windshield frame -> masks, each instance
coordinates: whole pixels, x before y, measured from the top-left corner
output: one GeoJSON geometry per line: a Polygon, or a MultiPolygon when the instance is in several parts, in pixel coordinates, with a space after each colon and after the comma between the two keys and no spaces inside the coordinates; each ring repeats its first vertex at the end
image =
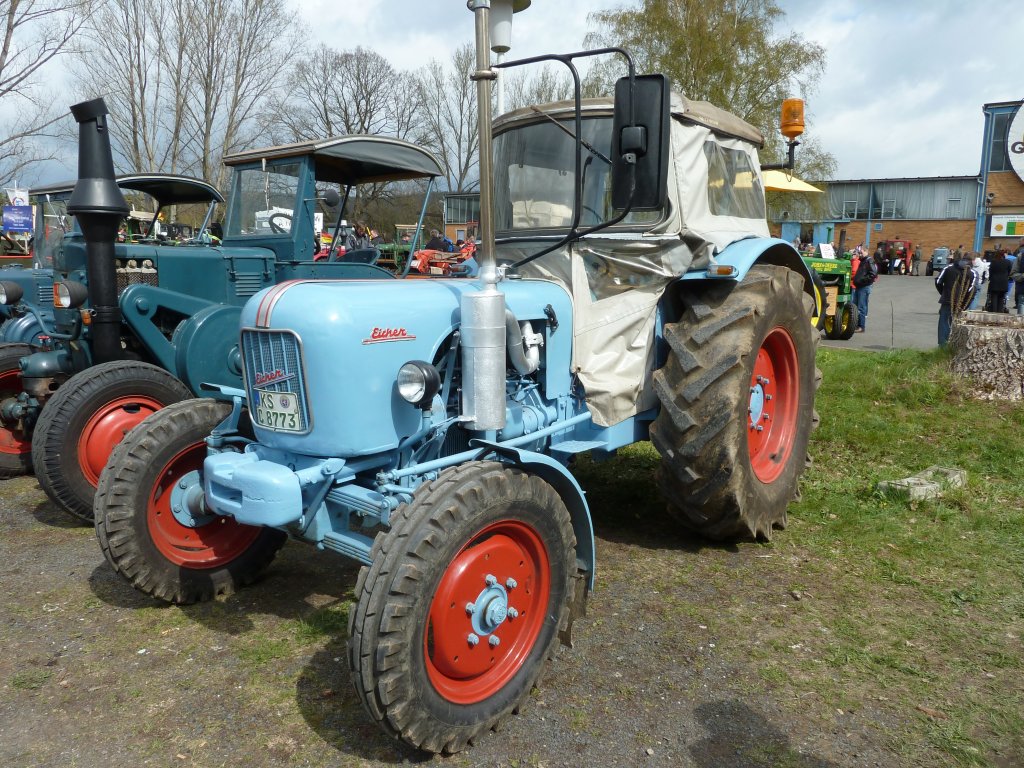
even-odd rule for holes
{"type": "MultiPolygon", "coordinates": [[[[580,158],[582,170],[581,193],[576,191],[575,166],[575,118],[571,115],[560,114],[556,117],[541,113],[538,117],[509,124],[494,136],[495,243],[561,238],[572,229],[573,210],[578,193],[580,209],[579,229],[587,229],[615,218],[622,211],[610,209],[611,189],[611,165],[606,162],[611,153],[612,113],[603,111],[581,114],[581,133],[580,158]],[[547,159],[563,158],[558,168],[549,163],[527,166],[549,174],[557,173],[566,180],[565,193],[560,199],[533,198],[530,202],[562,209],[553,214],[563,217],[558,224],[515,226],[516,206],[525,194],[513,194],[510,170],[514,165],[524,167],[524,163],[512,164],[516,150],[504,151],[517,136],[522,137],[519,142],[520,158],[531,151],[546,153],[547,159]],[[512,205],[512,210],[502,215],[497,211],[501,205],[512,205]],[[596,170],[604,170],[597,178],[592,175],[596,170]],[[600,205],[600,215],[594,207],[600,205]]],[[[607,232],[624,232],[649,231],[660,225],[669,216],[671,204],[667,198],[666,203],[659,211],[633,211],[621,222],[607,227],[607,232]]],[[[539,192],[546,185],[536,183],[533,190],[528,190],[528,184],[522,183],[520,189],[539,192]]]]}
{"type": "Polygon", "coordinates": [[[228,209],[224,225],[224,238],[235,240],[291,240],[292,230],[302,209],[307,158],[285,157],[271,160],[234,166],[232,176],[228,209]],[[252,227],[243,227],[242,223],[250,212],[243,208],[252,196],[253,188],[244,185],[253,177],[264,176],[265,208],[251,210],[253,220],[252,227]],[[255,214],[270,211],[268,221],[277,207],[283,210],[275,212],[290,216],[291,224],[288,230],[276,233],[269,225],[262,229],[256,222],[255,214]],[[287,194],[273,193],[269,190],[271,175],[277,169],[294,169],[276,176],[292,180],[290,207],[275,203],[287,203],[287,194]],[[277,195],[273,205],[270,201],[273,195],[277,195]]]}

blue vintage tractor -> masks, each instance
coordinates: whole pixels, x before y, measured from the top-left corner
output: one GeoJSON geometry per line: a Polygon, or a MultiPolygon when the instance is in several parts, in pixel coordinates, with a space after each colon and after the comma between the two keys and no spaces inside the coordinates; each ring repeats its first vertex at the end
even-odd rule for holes
{"type": "MultiPolygon", "coordinates": [[[[74,182],[33,189],[29,194],[35,208],[33,268],[14,267],[0,271],[0,418],[0,477],[10,477],[31,469],[31,436],[41,407],[63,381],[89,363],[88,350],[89,331],[79,310],[62,308],[54,299],[54,283],[69,280],[86,281],[86,244],[79,222],[66,211],[74,182]]],[[[225,200],[217,189],[203,181],[185,176],[161,174],[137,174],[118,177],[117,187],[134,196],[145,196],[153,211],[131,210],[129,218],[137,235],[117,247],[116,271],[119,291],[135,283],[157,284],[157,267],[163,244],[189,248],[209,244],[208,228],[216,207],[225,200]],[[160,220],[167,212],[186,205],[201,208],[201,224],[192,231],[188,241],[167,240],[159,235],[160,220]]]]}
{"type": "MultiPolygon", "coordinates": [[[[98,125],[105,120],[106,106],[98,100],[72,107],[82,133],[79,181],[66,208],[78,221],[55,250],[54,270],[23,270],[23,286],[5,272],[9,338],[18,343],[0,348],[0,460],[11,475],[25,467],[29,453],[39,482],[53,501],[76,517],[91,522],[94,489],[112,446],[145,416],[170,403],[202,394],[202,381],[242,383],[237,334],[241,305],[264,287],[289,281],[311,279],[391,278],[390,273],[372,263],[374,254],[356,261],[351,253],[319,260],[316,219],[327,211],[341,223],[342,196],[359,184],[434,178],[442,173],[436,160],[424,149],[392,138],[355,135],[239,153],[224,159],[234,172],[226,225],[219,242],[203,234],[188,245],[171,245],[158,240],[115,244],[116,230],[129,210],[113,180],[109,145],[98,147],[98,125]],[[36,299],[47,291],[54,297],[49,308],[36,299]],[[92,217],[99,217],[103,229],[91,233],[92,217]]],[[[163,205],[191,203],[200,190],[209,200],[221,198],[208,184],[155,177],[136,177],[129,189],[147,192],[163,205]]]]}
{"type": "MultiPolygon", "coordinates": [[[[265,289],[243,307],[241,319],[242,389],[220,388],[232,401],[179,402],[146,419],[115,449],[101,477],[95,504],[96,531],[104,554],[116,571],[145,593],[176,604],[210,599],[256,580],[288,536],[362,563],[349,616],[348,664],[355,689],[371,718],[394,737],[431,752],[457,752],[523,704],[559,638],[566,640],[595,580],[595,547],[586,496],[569,468],[574,455],[602,455],[649,438],[664,457],[658,481],[677,521],[711,538],[768,537],[783,523],[805,464],[817,383],[812,277],[790,244],[769,237],[757,151],[763,140],[758,130],[722,110],[672,94],[662,76],[630,76],[619,82],[614,98],[554,103],[506,114],[491,125],[486,2],[472,2],[477,18],[478,101],[481,112],[481,235],[479,280],[296,282],[265,289]]],[[[576,54],[554,57],[572,66],[576,54]]]]}

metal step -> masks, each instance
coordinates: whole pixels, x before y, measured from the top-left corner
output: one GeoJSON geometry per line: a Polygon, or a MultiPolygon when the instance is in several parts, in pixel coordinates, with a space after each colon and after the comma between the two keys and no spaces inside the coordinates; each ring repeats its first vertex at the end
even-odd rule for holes
{"type": "Polygon", "coordinates": [[[577,454],[593,450],[607,449],[608,443],[604,441],[567,440],[552,446],[549,450],[550,453],[567,457],[577,454]]]}

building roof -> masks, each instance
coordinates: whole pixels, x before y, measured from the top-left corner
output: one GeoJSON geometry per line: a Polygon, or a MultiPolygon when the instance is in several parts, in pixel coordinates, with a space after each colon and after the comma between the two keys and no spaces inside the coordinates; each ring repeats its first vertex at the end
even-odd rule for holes
{"type": "Polygon", "coordinates": [[[954,176],[916,177],[890,178],[839,179],[828,180],[824,181],[816,181],[813,183],[836,184],[873,183],[877,184],[882,183],[916,182],[937,181],[977,181],[981,178],[979,173],[974,175],[954,176]]]}

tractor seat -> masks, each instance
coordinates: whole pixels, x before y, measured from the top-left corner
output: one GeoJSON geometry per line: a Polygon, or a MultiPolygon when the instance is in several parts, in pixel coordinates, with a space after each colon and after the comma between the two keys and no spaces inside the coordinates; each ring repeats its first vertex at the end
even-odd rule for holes
{"type": "Polygon", "coordinates": [[[376,264],[381,255],[379,250],[375,248],[363,248],[345,252],[335,260],[344,263],[376,264]]]}

